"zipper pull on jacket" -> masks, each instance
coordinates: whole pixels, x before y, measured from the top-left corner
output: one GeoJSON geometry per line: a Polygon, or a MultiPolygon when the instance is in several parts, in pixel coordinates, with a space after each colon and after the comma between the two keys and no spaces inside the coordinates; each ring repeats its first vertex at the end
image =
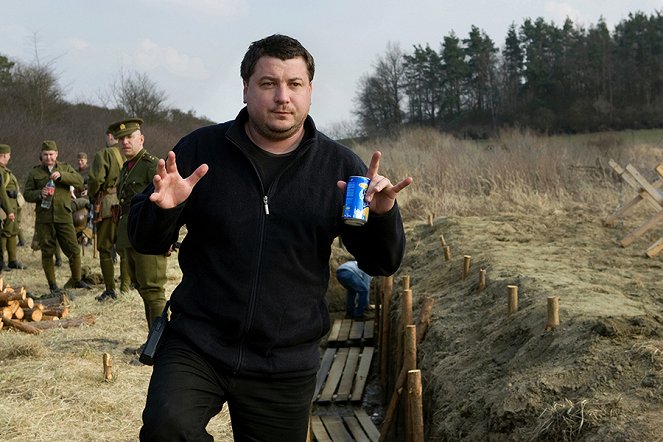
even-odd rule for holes
{"type": "Polygon", "coordinates": [[[263,198],[264,209],[267,216],[268,214],[269,216],[268,198],[266,195],[263,198]]]}

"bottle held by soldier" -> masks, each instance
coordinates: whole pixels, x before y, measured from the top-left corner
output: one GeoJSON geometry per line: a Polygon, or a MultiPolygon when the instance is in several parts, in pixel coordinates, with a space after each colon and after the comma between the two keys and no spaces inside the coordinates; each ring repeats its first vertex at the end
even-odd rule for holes
{"type": "Polygon", "coordinates": [[[42,198],[41,207],[45,209],[49,209],[51,206],[55,189],[55,184],[52,178],[50,178],[46,185],[48,193],[48,194],[43,200],[42,198]]]}

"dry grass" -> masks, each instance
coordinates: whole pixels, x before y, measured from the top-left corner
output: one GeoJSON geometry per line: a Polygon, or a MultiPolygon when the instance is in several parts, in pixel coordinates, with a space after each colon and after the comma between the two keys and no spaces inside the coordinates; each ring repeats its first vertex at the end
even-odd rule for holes
{"type": "MultiPolygon", "coordinates": [[[[650,180],[660,149],[656,141],[640,142],[635,135],[602,134],[597,137],[540,137],[526,131],[503,132],[498,139],[481,142],[460,140],[423,129],[410,132],[397,138],[354,147],[366,161],[377,147],[383,152],[382,173],[395,180],[411,175],[416,181],[399,199],[406,220],[425,220],[430,212],[439,215],[483,215],[503,213],[553,212],[558,209],[580,206],[603,213],[611,212],[622,199],[631,197],[632,192],[606,169],[608,157],[623,164],[634,163],[650,180]]],[[[147,331],[141,299],[135,290],[112,303],[101,304],[93,299],[102,289],[98,287],[91,291],[78,290],[71,311],[72,316],[95,314],[96,322],[93,326],[47,331],[38,336],[29,336],[7,329],[0,330],[0,424],[3,440],[14,441],[128,441],[137,439],[151,368],[137,364],[137,357],[124,352],[143,343],[147,331]],[[111,353],[114,380],[106,383],[103,378],[102,354],[111,353]]],[[[542,415],[541,433],[573,435],[585,428],[594,415],[585,402],[553,404],[542,415]]],[[[24,286],[36,296],[47,291],[38,253],[19,248],[20,258],[30,268],[3,274],[5,281],[16,287],[24,286]]],[[[207,430],[218,440],[228,440],[232,437],[226,412],[212,420],[207,430]]],[[[169,261],[167,293],[171,292],[181,277],[175,254],[169,261]]],[[[32,210],[30,206],[25,212],[23,224],[29,242],[32,234],[32,210]]],[[[83,261],[98,273],[98,264],[87,247],[83,261]]],[[[69,275],[66,265],[57,271],[59,284],[64,284],[69,275]]],[[[661,131],[650,136],[650,140],[661,140],[661,131]]],[[[657,351],[641,350],[658,360],[657,351]]]]}
{"type": "Polygon", "coordinates": [[[596,422],[600,414],[599,410],[590,410],[587,406],[588,401],[584,400],[574,403],[566,398],[562,403],[554,403],[543,411],[540,417],[541,422],[535,431],[535,435],[531,440],[546,441],[562,441],[567,442],[577,440],[583,430],[587,431],[591,427],[591,423],[596,422]]]}
{"type": "MultiPolygon", "coordinates": [[[[137,441],[151,368],[138,363],[136,355],[126,353],[143,343],[147,330],[142,301],[136,291],[120,297],[117,301],[101,304],[93,298],[103,290],[100,286],[90,291],[74,290],[75,298],[70,309],[72,318],[91,313],[97,318],[94,325],[74,328],[46,330],[37,336],[26,335],[5,327],[0,331],[0,420],[3,441],[137,441]],[[106,352],[110,353],[114,378],[112,382],[104,382],[102,356],[106,352]]],[[[26,270],[3,273],[4,281],[15,287],[23,286],[35,296],[46,293],[46,281],[40,266],[40,255],[26,247],[19,249],[20,259],[30,267],[26,270]]],[[[210,422],[207,430],[218,440],[232,440],[229,417],[225,411],[210,422]]],[[[175,254],[169,260],[168,294],[173,290],[181,275],[175,254]]],[[[98,266],[92,255],[92,249],[87,247],[82,261],[99,274],[98,266]]],[[[62,285],[70,275],[66,264],[57,271],[58,282],[62,285]]],[[[28,241],[32,234],[29,207],[25,224],[29,231],[28,241]]]]}
{"type": "Polygon", "coordinates": [[[427,129],[416,129],[395,139],[387,139],[353,146],[361,157],[368,161],[373,150],[380,149],[383,153],[381,172],[395,181],[409,175],[415,179],[414,183],[399,199],[407,220],[425,220],[429,213],[440,215],[485,215],[503,213],[551,212],[558,209],[573,207],[580,204],[593,208],[614,209],[622,192],[629,191],[619,179],[610,179],[611,171],[607,162],[611,157],[623,165],[631,163],[650,179],[654,179],[653,168],[660,160],[660,143],[663,131],[648,131],[643,133],[644,143],[635,135],[609,133],[575,137],[564,136],[554,137],[539,136],[525,130],[503,131],[498,138],[479,142],[459,139],[427,129]]]}

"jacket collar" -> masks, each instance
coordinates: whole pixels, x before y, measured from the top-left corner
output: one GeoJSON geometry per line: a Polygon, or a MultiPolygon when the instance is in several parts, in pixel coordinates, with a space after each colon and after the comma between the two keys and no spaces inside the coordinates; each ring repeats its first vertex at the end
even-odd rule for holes
{"type": "MultiPolygon", "coordinates": [[[[249,138],[245,133],[244,127],[249,118],[247,108],[243,107],[240,111],[228,130],[225,136],[244,151],[247,147],[245,144],[249,138]]],[[[304,124],[305,134],[297,150],[300,151],[300,147],[311,144],[310,141],[317,140],[319,133],[311,116],[307,115],[304,124]]]]}

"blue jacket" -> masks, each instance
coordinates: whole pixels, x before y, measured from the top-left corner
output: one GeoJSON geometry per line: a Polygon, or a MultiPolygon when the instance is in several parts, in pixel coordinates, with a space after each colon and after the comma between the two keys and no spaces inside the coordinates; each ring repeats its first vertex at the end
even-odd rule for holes
{"type": "Polygon", "coordinates": [[[171,295],[171,319],[168,329],[186,338],[201,352],[232,372],[249,375],[298,376],[316,372],[319,364],[319,341],[328,331],[330,323],[325,296],[330,276],[329,263],[332,242],[339,234],[350,253],[359,261],[362,269],[373,275],[391,275],[398,269],[404,252],[405,236],[398,207],[379,217],[372,213],[364,226],[347,226],[342,220],[343,195],[335,183],[352,175],[365,175],[366,167],[355,153],[317,131],[310,116],[305,123],[306,135],[288,166],[276,177],[269,189],[265,189],[256,168],[247,153],[247,138],[243,131],[248,115],[244,108],[235,120],[199,129],[184,137],[175,148],[179,173],[185,178],[204,162],[210,166],[208,173],[196,186],[187,201],[174,209],[163,210],[148,200],[154,186],[149,186],[133,199],[129,219],[129,237],[135,249],[144,254],[163,254],[177,240],[180,228],[186,224],[187,232],[178,254],[183,279],[171,295]]]}

